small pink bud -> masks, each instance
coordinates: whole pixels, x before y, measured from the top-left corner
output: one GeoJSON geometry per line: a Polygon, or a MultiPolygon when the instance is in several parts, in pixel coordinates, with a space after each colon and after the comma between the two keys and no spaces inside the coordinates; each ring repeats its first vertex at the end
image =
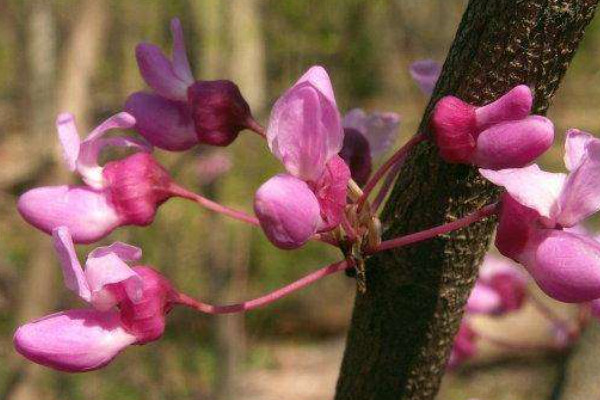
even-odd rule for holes
{"type": "Polygon", "coordinates": [[[137,153],[124,159],[107,163],[103,172],[103,176],[106,181],[111,203],[115,208],[122,220],[122,224],[130,224],[144,226],[149,224],[153,221],[157,208],[171,196],[170,187],[172,181],[167,171],[148,153],[137,153]]]}
{"type": "Polygon", "coordinates": [[[344,140],[342,149],[339,154],[349,167],[353,178],[361,187],[366,183],[370,176],[372,167],[370,146],[368,140],[357,130],[350,128],[344,128],[344,140]]]}
{"type": "Polygon", "coordinates": [[[453,96],[446,96],[437,103],[433,112],[431,124],[435,137],[435,142],[439,149],[440,155],[446,162],[461,163],[469,163],[476,146],[476,140],[475,136],[477,123],[476,122],[475,107],[468,104],[453,96]]]}
{"type": "Polygon", "coordinates": [[[249,119],[252,118],[250,108],[237,86],[233,82],[226,80],[219,80],[215,81],[197,81],[188,88],[188,101],[190,106],[198,140],[202,143],[219,146],[227,146],[235,140],[240,131],[247,127],[249,119]]]}

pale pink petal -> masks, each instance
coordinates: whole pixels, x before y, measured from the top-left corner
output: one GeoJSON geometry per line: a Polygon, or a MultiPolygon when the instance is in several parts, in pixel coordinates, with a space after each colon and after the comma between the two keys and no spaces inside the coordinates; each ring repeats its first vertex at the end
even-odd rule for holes
{"type": "Polygon", "coordinates": [[[334,107],[337,107],[333,89],[330,78],[325,69],[321,66],[312,66],[297,82],[295,86],[300,84],[304,82],[308,82],[314,87],[332,103],[334,107]]]}
{"type": "Polygon", "coordinates": [[[527,280],[525,275],[514,262],[507,258],[489,253],[485,257],[483,262],[480,268],[479,279],[488,285],[491,284],[495,276],[502,275],[506,275],[511,276],[514,280],[522,282],[526,284],[527,280]]]}
{"type": "Polygon", "coordinates": [[[467,302],[466,308],[466,312],[473,314],[494,314],[498,312],[502,305],[502,301],[500,295],[493,289],[477,281],[472,291],[467,302]]]}
{"type": "Polygon", "coordinates": [[[565,183],[560,200],[560,205],[561,211],[557,221],[563,226],[568,227],[575,225],[586,218],[600,210],[600,140],[593,140],[588,143],[583,157],[577,168],[571,171],[565,183]]]}
{"type": "Polygon", "coordinates": [[[589,301],[600,298],[600,244],[591,238],[577,234],[551,229],[539,230],[536,237],[532,239],[520,260],[544,292],[554,299],[564,302],[575,303],[589,301]]]}
{"type": "Polygon", "coordinates": [[[391,112],[374,112],[368,116],[366,123],[366,137],[370,145],[372,158],[382,154],[391,148],[398,135],[398,127],[400,123],[400,117],[398,114],[391,112]]]}
{"type": "Polygon", "coordinates": [[[19,353],[33,362],[59,370],[69,372],[83,372],[97,369],[106,365],[126,347],[136,342],[136,337],[125,331],[122,327],[118,313],[114,312],[101,312],[91,309],[81,309],[61,312],[36,320],[19,327],[14,336],[14,346],[19,353]]]}
{"type": "Polygon", "coordinates": [[[136,121],[135,130],[152,144],[160,148],[171,151],[181,151],[186,150],[198,144],[198,140],[191,115],[185,103],[169,100],[157,95],[142,92],[138,92],[131,95],[127,100],[124,109],[135,117],[136,121]]]}
{"type": "Polygon", "coordinates": [[[173,48],[172,55],[173,61],[172,63],[174,72],[182,82],[187,82],[190,86],[194,81],[189,62],[187,56],[183,31],[180,20],[177,17],[171,20],[171,30],[173,38],[173,48]]]}
{"type": "Polygon", "coordinates": [[[482,130],[486,129],[493,125],[504,122],[519,120],[527,117],[531,112],[533,100],[533,95],[530,88],[525,85],[518,85],[493,102],[482,107],[476,107],[477,129],[482,130]]]}
{"type": "Polygon", "coordinates": [[[138,247],[126,243],[120,242],[115,242],[108,246],[97,247],[89,253],[88,258],[101,257],[109,253],[113,253],[118,256],[122,260],[127,262],[132,261],[139,261],[142,256],[142,250],[138,247]]]}
{"type": "Polygon", "coordinates": [[[56,124],[60,142],[62,147],[64,159],[70,171],[75,171],[77,167],[77,161],[79,156],[80,146],[80,138],[75,123],[74,116],[69,113],[62,113],[57,116],[56,124]]]}
{"type": "Polygon", "coordinates": [[[539,116],[531,116],[523,119],[495,124],[482,132],[478,137],[475,151],[472,160],[475,165],[485,168],[494,169],[513,168],[522,167],[530,163],[551,147],[554,139],[554,126],[549,119],[539,116]]]}
{"type": "Polygon", "coordinates": [[[586,153],[585,147],[590,141],[594,139],[594,136],[589,133],[576,129],[571,129],[566,132],[565,149],[564,162],[568,170],[571,171],[577,168],[583,160],[586,153]]]}
{"type": "Polygon", "coordinates": [[[347,187],[351,174],[349,168],[340,156],[336,156],[328,163],[324,173],[315,184],[311,184],[312,188],[320,206],[320,211],[322,219],[318,227],[319,232],[324,232],[332,229],[339,225],[343,216],[347,202],[347,187]]]}
{"type": "Polygon", "coordinates": [[[142,296],[142,282],[140,277],[116,254],[111,252],[102,255],[92,254],[88,257],[86,264],[85,275],[92,295],[91,302],[98,309],[103,310],[107,310],[122,300],[118,288],[124,289],[124,294],[128,296],[133,302],[138,302],[142,296]],[[115,287],[118,283],[119,287],[115,287]]]}
{"type": "Polygon", "coordinates": [[[503,186],[510,195],[517,201],[525,206],[535,210],[542,216],[551,219],[555,216],[558,211],[558,201],[565,182],[565,174],[555,173],[550,173],[543,171],[535,164],[522,168],[513,168],[496,171],[488,169],[479,169],[480,173],[487,179],[498,186],[503,186]]]}
{"type": "Polygon", "coordinates": [[[270,179],[261,186],[256,193],[254,201],[254,210],[266,235],[271,242],[280,248],[289,249],[300,247],[314,234],[321,219],[319,203],[315,195],[305,182],[288,174],[279,174],[270,179]]]}
{"type": "Polygon", "coordinates": [[[80,263],[77,257],[71,236],[67,228],[60,227],[53,230],[53,241],[55,250],[61,264],[65,286],[74,292],[84,300],[88,302],[91,300],[91,295],[90,288],[80,263]]]}
{"type": "Polygon", "coordinates": [[[87,187],[66,186],[40,187],[29,191],[20,196],[17,206],[20,213],[27,222],[50,235],[55,228],[64,226],[68,229],[75,243],[92,243],[104,237],[121,224],[121,219],[103,192],[94,190],[87,187]]]}
{"type": "Polygon", "coordinates": [[[171,100],[181,101],[185,101],[187,97],[187,87],[192,83],[182,79],[177,75],[171,62],[163,53],[159,47],[151,44],[141,43],[136,48],[136,58],[141,75],[148,85],[153,89],[161,96],[171,100]]]}
{"type": "Polygon", "coordinates": [[[349,111],[345,114],[343,118],[342,123],[343,128],[349,129],[353,129],[359,132],[364,135],[366,135],[366,129],[367,113],[363,110],[359,108],[356,108],[349,111]]]}
{"type": "Polygon", "coordinates": [[[428,59],[413,62],[409,67],[409,73],[418,85],[422,92],[427,95],[431,95],[439,78],[442,69],[442,65],[436,61],[428,59]]]}

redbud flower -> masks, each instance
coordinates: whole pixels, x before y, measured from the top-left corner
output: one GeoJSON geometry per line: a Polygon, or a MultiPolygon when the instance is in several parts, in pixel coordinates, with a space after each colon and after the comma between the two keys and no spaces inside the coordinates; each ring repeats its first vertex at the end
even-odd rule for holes
{"type": "Polygon", "coordinates": [[[432,94],[438,79],[441,73],[442,67],[438,62],[430,59],[426,59],[424,60],[420,60],[412,63],[409,68],[409,72],[423,93],[429,96],[432,94]]]}
{"type": "Polygon", "coordinates": [[[139,44],[136,48],[136,57],[141,75],[149,86],[153,89],[154,93],[137,92],[128,97],[124,109],[136,117],[136,130],[152,144],[165,150],[176,151],[186,150],[200,143],[219,146],[226,146],[233,142],[240,131],[247,128],[254,123],[249,106],[234,83],[226,80],[210,81],[195,81],[187,58],[182,27],[178,19],[174,19],[170,22],[173,39],[173,51],[172,60],[165,56],[157,46],[145,43],[139,44]]]}
{"type": "Polygon", "coordinates": [[[165,325],[165,316],[170,310],[176,295],[169,282],[152,268],[139,266],[131,268],[126,264],[141,259],[141,250],[133,246],[118,242],[106,247],[97,248],[89,254],[84,270],[78,260],[69,231],[64,226],[53,231],[54,245],[62,266],[65,285],[85,301],[91,304],[93,308],[62,311],[28,323],[18,328],[14,336],[14,344],[19,353],[36,363],[67,372],[82,372],[100,368],[111,362],[123,349],[132,344],[144,344],[162,337],[165,325]]]}
{"type": "Polygon", "coordinates": [[[600,244],[591,237],[572,228],[600,209],[600,187],[597,180],[600,175],[600,141],[589,134],[578,130],[571,130],[567,132],[565,161],[569,174],[543,172],[536,164],[527,167],[496,171],[481,169],[482,175],[492,182],[505,188],[507,192],[503,197],[496,243],[500,252],[525,266],[544,292],[555,299],[565,302],[583,302],[600,298],[600,244]]]}
{"type": "Polygon", "coordinates": [[[466,311],[471,314],[484,314],[497,316],[520,309],[523,305],[527,295],[527,280],[525,276],[517,267],[514,263],[509,260],[490,254],[487,254],[480,269],[479,277],[467,303],[466,311]]]}
{"type": "Polygon", "coordinates": [[[476,333],[472,328],[468,320],[463,320],[461,324],[453,345],[448,363],[448,368],[453,369],[459,366],[476,355],[477,351],[476,340],[477,342],[478,337],[476,333]]]}
{"type": "Polygon", "coordinates": [[[431,121],[434,137],[442,158],[448,162],[473,164],[484,168],[497,169],[519,167],[525,166],[544,152],[551,146],[554,136],[554,127],[550,120],[541,116],[528,116],[531,111],[532,101],[531,89],[524,85],[519,85],[495,101],[483,107],[475,107],[453,96],[446,96],[436,104],[431,121]]]}
{"type": "Polygon", "coordinates": [[[329,230],[339,224],[346,204],[346,187],[350,177],[350,171],[342,159],[337,155],[342,147],[344,136],[340,118],[329,77],[322,67],[315,66],[302,76],[276,103],[272,111],[267,131],[267,141],[272,152],[283,164],[288,173],[275,176],[265,183],[257,192],[255,197],[254,208],[261,225],[267,236],[276,246],[288,249],[302,246],[315,232],[329,230]]]}
{"type": "Polygon", "coordinates": [[[391,147],[397,135],[400,118],[398,114],[390,112],[383,113],[379,112],[368,114],[360,109],[353,109],[344,116],[342,123],[344,130],[344,140],[342,149],[339,154],[349,166],[352,174],[352,178],[360,185],[364,185],[370,176],[372,164],[372,159],[382,154],[391,147]]]}
{"type": "Polygon", "coordinates": [[[117,227],[125,225],[147,225],[151,223],[155,215],[157,207],[171,196],[169,189],[171,182],[169,175],[150,155],[151,147],[142,141],[126,137],[103,137],[108,130],[130,128],[135,122],[134,118],[126,113],[120,113],[108,119],[99,126],[84,140],[80,140],[72,114],[60,114],[57,120],[57,126],[66,162],[70,170],[78,172],[86,184],[82,186],[52,186],[35,188],[24,193],[18,200],[18,210],[25,220],[37,228],[47,233],[60,226],[66,226],[77,243],[90,243],[98,240],[107,235],[117,227]],[[139,152],[120,160],[108,162],[104,167],[97,164],[100,151],[107,146],[131,147],[139,152]]]}

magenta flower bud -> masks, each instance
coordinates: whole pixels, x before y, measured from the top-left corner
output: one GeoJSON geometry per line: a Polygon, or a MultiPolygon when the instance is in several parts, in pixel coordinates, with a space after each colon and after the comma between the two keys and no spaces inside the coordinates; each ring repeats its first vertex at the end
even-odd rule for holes
{"type": "Polygon", "coordinates": [[[250,108],[241,93],[237,85],[227,80],[218,80],[216,81],[197,81],[187,89],[188,98],[197,137],[200,143],[219,146],[227,146],[235,140],[240,131],[248,127],[249,120],[252,118],[250,108]]]}
{"type": "Polygon", "coordinates": [[[285,249],[298,248],[308,241],[317,230],[318,226],[321,222],[320,205],[314,193],[305,182],[288,174],[278,174],[263,184],[256,193],[254,203],[254,210],[268,239],[278,247],[285,249]]]}
{"type": "Polygon", "coordinates": [[[431,124],[435,137],[435,141],[441,156],[445,161],[455,163],[469,163],[476,147],[475,135],[477,125],[474,107],[453,96],[447,96],[438,101],[433,112],[431,124]]]}
{"type": "Polygon", "coordinates": [[[504,122],[517,120],[525,118],[530,114],[533,102],[533,96],[529,87],[525,85],[518,85],[496,100],[484,106],[476,108],[477,129],[481,131],[493,125],[504,122]]]}
{"type": "Polygon", "coordinates": [[[354,129],[348,128],[344,128],[344,140],[342,149],[339,154],[339,155],[346,163],[350,168],[352,179],[362,186],[368,181],[372,169],[370,145],[367,139],[361,133],[354,129]]]}
{"type": "Polygon", "coordinates": [[[170,189],[172,181],[167,171],[148,153],[137,153],[124,159],[107,163],[104,169],[103,176],[107,183],[107,189],[109,193],[109,198],[112,205],[121,219],[121,223],[142,226],[146,226],[152,222],[159,206],[172,196],[170,189]]]}

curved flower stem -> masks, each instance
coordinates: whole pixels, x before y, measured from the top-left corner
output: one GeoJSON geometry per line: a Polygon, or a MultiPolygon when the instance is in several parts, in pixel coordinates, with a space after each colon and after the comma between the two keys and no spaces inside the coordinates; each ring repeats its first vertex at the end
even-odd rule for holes
{"type": "Polygon", "coordinates": [[[226,305],[213,305],[200,302],[184,294],[179,293],[175,301],[176,303],[190,307],[198,311],[209,314],[222,314],[237,313],[247,311],[267,305],[311,284],[324,277],[346,269],[347,265],[346,261],[340,261],[315,271],[296,281],[272,292],[252,300],[246,301],[241,303],[226,305]]]}
{"type": "Polygon", "coordinates": [[[247,128],[256,133],[263,138],[266,138],[265,128],[258,122],[252,117],[249,117],[246,122],[246,124],[247,128]]]}
{"type": "Polygon", "coordinates": [[[375,253],[411,244],[435,237],[467,226],[480,220],[495,214],[498,208],[498,203],[494,203],[486,206],[473,213],[449,223],[411,234],[384,241],[370,253],[375,253]]]}
{"type": "Polygon", "coordinates": [[[403,164],[405,157],[401,160],[391,168],[384,181],[376,197],[372,203],[372,212],[376,213],[383,202],[389,191],[403,164]]]}
{"type": "Polygon", "coordinates": [[[564,347],[558,345],[550,344],[519,342],[514,342],[510,341],[490,335],[477,332],[477,336],[481,339],[486,341],[496,346],[508,349],[522,351],[559,351],[564,350],[564,347]]]}
{"type": "Polygon", "coordinates": [[[419,133],[411,138],[408,142],[392,155],[372,176],[363,189],[363,194],[358,203],[360,210],[371,192],[377,184],[384,176],[388,170],[403,159],[408,152],[415,146],[426,139],[425,135],[419,133]]]}

